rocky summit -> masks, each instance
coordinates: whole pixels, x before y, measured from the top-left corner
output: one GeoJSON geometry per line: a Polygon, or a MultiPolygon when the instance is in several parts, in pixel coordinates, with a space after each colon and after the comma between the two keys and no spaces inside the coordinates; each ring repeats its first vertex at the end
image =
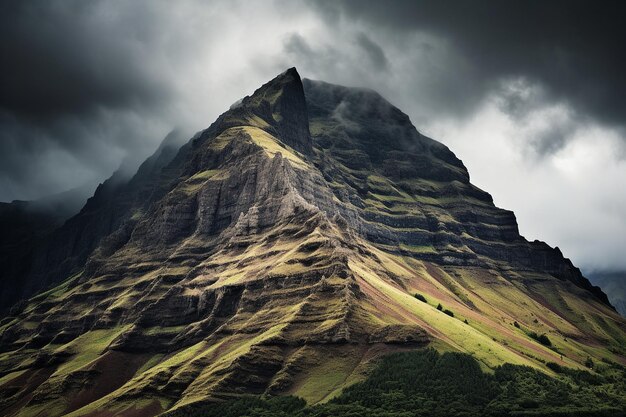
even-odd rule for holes
{"type": "Polygon", "coordinates": [[[112,178],[100,186],[81,211],[31,247],[29,259],[18,258],[2,284],[4,316],[0,325],[0,414],[8,416],[148,416],[171,413],[245,394],[299,396],[311,405],[326,402],[365,377],[381,357],[390,353],[431,347],[439,352],[458,351],[471,354],[486,370],[507,363],[528,366],[550,375],[549,362],[579,370],[588,360],[626,365],[626,321],[617,314],[601,290],[592,286],[559,250],[539,241],[530,242],[520,236],[513,212],[495,207],[490,195],[471,184],[465,165],[445,146],[419,133],[406,115],[375,92],[302,79],[293,67],[241,100],[180,148],[166,141],[129,181],[112,178]]]}

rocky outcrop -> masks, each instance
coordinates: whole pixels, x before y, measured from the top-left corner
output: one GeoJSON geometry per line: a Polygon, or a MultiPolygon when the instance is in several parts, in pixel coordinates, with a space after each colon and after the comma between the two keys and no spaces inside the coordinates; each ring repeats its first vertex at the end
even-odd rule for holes
{"type": "Polygon", "coordinates": [[[312,151],[312,144],[309,129],[309,122],[307,112],[307,103],[300,77],[295,68],[290,68],[258,89],[250,96],[246,96],[218,118],[201,136],[200,140],[216,137],[222,132],[230,128],[245,125],[257,126],[265,130],[284,144],[306,155],[310,155],[312,151]]]}

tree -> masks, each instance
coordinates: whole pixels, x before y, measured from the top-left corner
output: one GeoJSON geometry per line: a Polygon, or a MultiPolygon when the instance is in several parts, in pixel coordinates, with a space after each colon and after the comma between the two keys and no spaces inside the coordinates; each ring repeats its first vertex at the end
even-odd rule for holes
{"type": "Polygon", "coordinates": [[[553,345],[552,344],[550,340],[547,336],[548,335],[544,334],[538,335],[536,332],[532,331],[528,333],[528,336],[542,344],[549,347],[553,345]]]}
{"type": "Polygon", "coordinates": [[[417,293],[413,296],[417,299],[425,303],[427,302],[427,299],[421,294],[417,293]]]}
{"type": "Polygon", "coordinates": [[[547,367],[557,373],[561,373],[563,372],[563,368],[558,364],[554,362],[548,362],[546,365],[547,367]]]}

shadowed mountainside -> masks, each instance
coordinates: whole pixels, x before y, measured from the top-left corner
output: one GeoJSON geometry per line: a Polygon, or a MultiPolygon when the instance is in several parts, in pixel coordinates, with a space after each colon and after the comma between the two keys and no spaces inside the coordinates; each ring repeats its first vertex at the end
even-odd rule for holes
{"type": "Polygon", "coordinates": [[[32,201],[22,201],[16,200],[10,203],[0,203],[0,258],[0,268],[2,272],[0,288],[0,313],[9,308],[26,295],[30,295],[42,287],[37,286],[27,294],[23,293],[25,277],[29,266],[33,261],[33,256],[36,249],[44,240],[68,219],[80,211],[93,189],[90,185],[87,185],[32,201]]]}
{"type": "Polygon", "coordinates": [[[42,286],[56,281],[58,285],[33,297],[2,320],[0,346],[0,409],[4,415],[153,415],[239,394],[296,394],[312,404],[327,401],[349,385],[364,378],[374,361],[384,354],[426,346],[469,353],[488,369],[509,362],[548,371],[547,361],[578,369],[590,358],[625,364],[626,322],[610,306],[604,293],[592,286],[560,251],[540,242],[529,242],[519,235],[513,213],[495,207],[490,196],[470,183],[467,170],[447,147],[418,133],[407,116],[374,92],[301,79],[295,69],[289,69],[242,100],[176,152],[147,161],[130,183],[101,185],[82,211],[56,232],[44,258],[56,266],[50,271],[34,266],[31,280],[42,286]]]}
{"type": "Polygon", "coordinates": [[[593,283],[601,287],[607,294],[611,302],[619,313],[624,317],[626,317],[626,271],[618,271],[614,272],[595,272],[590,274],[590,278],[593,283]]]}
{"type": "Polygon", "coordinates": [[[32,202],[14,202],[10,204],[0,204],[0,224],[4,233],[1,239],[0,266],[2,272],[0,290],[0,312],[5,311],[39,291],[63,280],[83,267],[87,258],[103,238],[119,228],[131,214],[131,207],[138,211],[158,185],[161,171],[177,154],[183,139],[179,131],[173,130],[163,141],[155,153],[144,162],[130,181],[123,167],[97,187],[94,195],[87,200],[89,190],[81,188],[32,202]]]}

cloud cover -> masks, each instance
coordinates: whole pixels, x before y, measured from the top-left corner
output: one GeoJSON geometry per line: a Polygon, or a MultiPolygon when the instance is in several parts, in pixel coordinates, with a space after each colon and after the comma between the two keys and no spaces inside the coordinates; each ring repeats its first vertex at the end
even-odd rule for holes
{"type": "Polygon", "coordinates": [[[597,6],[581,1],[531,2],[341,1],[298,2],[281,0],[212,2],[192,1],[25,1],[0,3],[0,200],[29,199],[105,178],[125,159],[131,167],[150,153],[174,126],[182,127],[190,134],[209,125],[229,105],[284,69],[295,65],[304,77],[375,89],[407,113],[419,130],[449,145],[468,167],[475,183],[493,194],[497,205],[516,211],[523,235],[557,245],[585,269],[626,269],[623,252],[626,248],[626,118],[625,33],[620,2],[605,2],[597,6]]]}

